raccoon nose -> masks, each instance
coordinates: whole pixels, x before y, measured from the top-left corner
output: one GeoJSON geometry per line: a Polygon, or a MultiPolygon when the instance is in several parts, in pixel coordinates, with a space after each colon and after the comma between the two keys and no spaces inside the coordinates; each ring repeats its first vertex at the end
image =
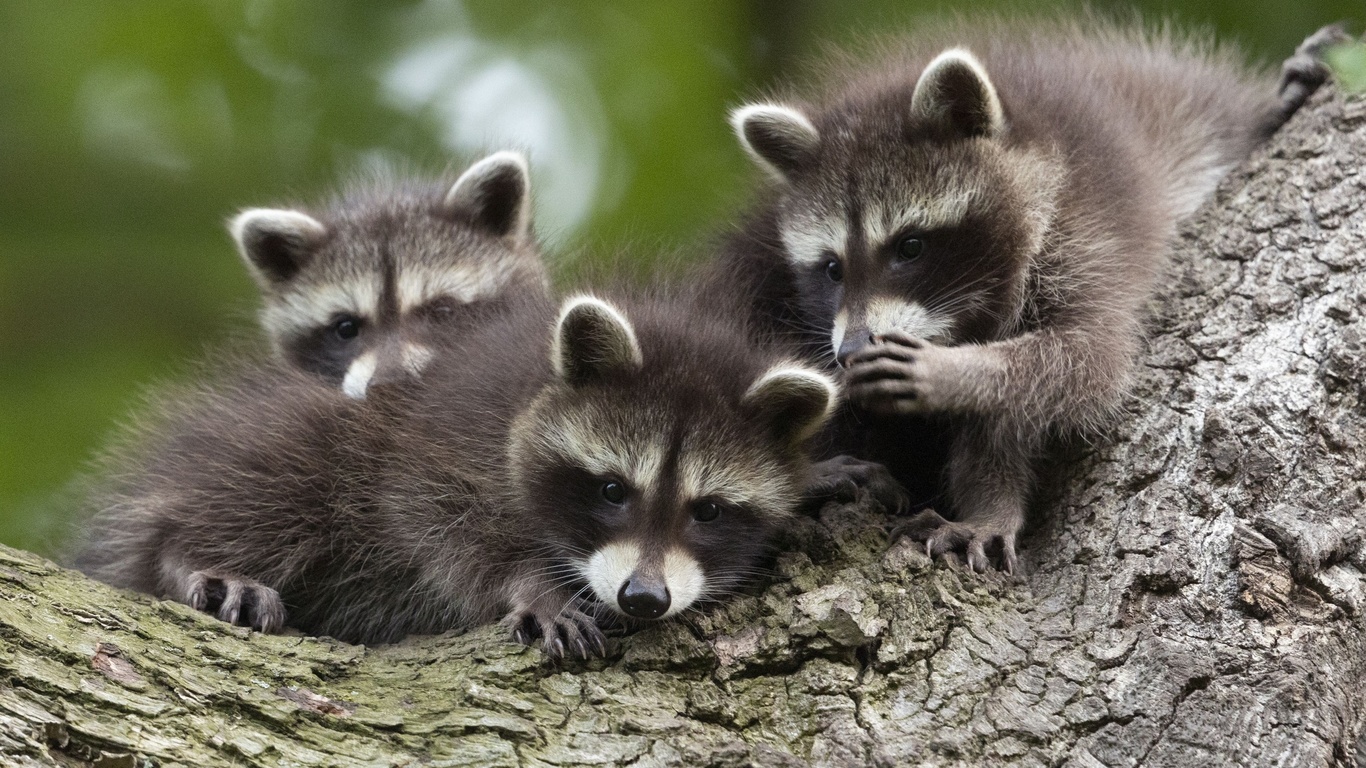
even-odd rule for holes
{"type": "Polygon", "coordinates": [[[872,343],[872,333],[867,331],[846,334],[837,351],[837,361],[841,367],[845,366],[848,358],[865,347],[872,343]]]}
{"type": "Polygon", "coordinates": [[[663,583],[633,575],[620,588],[617,598],[619,606],[629,616],[641,619],[656,619],[668,611],[671,602],[669,591],[663,583]]]}

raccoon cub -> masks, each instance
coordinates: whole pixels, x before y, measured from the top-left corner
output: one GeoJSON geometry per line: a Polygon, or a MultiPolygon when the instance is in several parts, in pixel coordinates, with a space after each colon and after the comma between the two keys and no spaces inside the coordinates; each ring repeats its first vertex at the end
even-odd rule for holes
{"type": "Polygon", "coordinates": [[[731,119],[743,146],[772,180],[766,199],[724,249],[717,272],[748,283],[756,312],[776,330],[793,329],[844,368],[845,387],[868,451],[858,457],[892,465],[926,425],[948,430],[944,485],[954,519],[924,510],[901,528],[935,554],[957,550],[980,572],[993,554],[1010,571],[1033,477],[1032,462],[1050,433],[1093,428],[1115,410],[1141,343],[1142,310],[1160,273],[1177,223],[1196,209],[1225,174],[1292,114],[1327,75],[1315,55],[1342,33],[1328,28],[1307,41],[1285,67],[1280,83],[1244,68],[1231,53],[1202,41],[1091,20],[1079,22],[952,22],[925,26],[894,44],[877,66],[836,65],[830,88],[818,96],[752,104],[736,110],[731,119]]]}
{"type": "Polygon", "coordinates": [[[604,640],[596,622],[615,614],[640,621],[666,618],[741,587],[763,552],[768,534],[797,506],[807,467],[804,440],[824,424],[838,391],[827,375],[748,344],[744,330],[708,311],[712,298],[579,295],[556,308],[543,297],[517,297],[495,310],[497,320],[451,336],[413,386],[387,388],[359,402],[278,361],[241,372],[170,408],[161,425],[144,431],[138,449],[123,451],[106,489],[96,497],[94,535],[77,565],[99,579],[180,601],[231,622],[273,632],[286,623],[307,632],[365,644],[392,641],[411,633],[434,633],[502,618],[515,640],[541,643],[550,655],[602,653],[604,640]]]}
{"type": "Polygon", "coordinates": [[[465,330],[487,307],[513,291],[546,291],[546,274],[530,229],[529,180],[525,160],[515,152],[498,152],[473,165],[450,186],[388,181],[359,185],[326,208],[312,213],[291,209],[247,209],[235,217],[228,226],[242,257],[265,296],[260,319],[279,356],[298,367],[322,376],[353,398],[363,398],[371,384],[420,373],[433,353],[433,337],[465,330]]]}

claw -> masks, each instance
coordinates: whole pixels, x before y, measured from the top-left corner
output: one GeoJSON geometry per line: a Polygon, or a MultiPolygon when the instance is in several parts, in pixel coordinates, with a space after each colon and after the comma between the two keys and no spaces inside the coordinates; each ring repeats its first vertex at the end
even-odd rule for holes
{"type": "Polygon", "coordinates": [[[982,539],[974,539],[968,543],[967,552],[967,563],[972,570],[978,573],[984,573],[987,569],[988,563],[983,544],[982,539]]]}
{"type": "Polygon", "coordinates": [[[564,644],[560,637],[556,636],[546,642],[546,651],[547,655],[554,659],[559,659],[563,658],[565,649],[564,644]]]}
{"type": "Polygon", "coordinates": [[[238,624],[241,613],[241,605],[245,586],[241,581],[230,579],[225,579],[225,594],[218,615],[221,620],[234,625],[238,624]]]}
{"type": "Polygon", "coordinates": [[[895,540],[903,536],[924,542],[926,555],[931,559],[938,557],[946,562],[957,561],[956,553],[961,553],[968,568],[977,573],[983,573],[992,569],[994,563],[986,551],[987,546],[1000,542],[1000,570],[1013,574],[1018,562],[1014,544],[1017,526],[971,522],[950,522],[932,510],[924,510],[893,529],[890,537],[895,540]]]}
{"type": "Polygon", "coordinates": [[[203,576],[199,574],[195,574],[190,577],[191,578],[188,599],[188,603],[191,608],[198,611],[204,611],[207,605],[207,598],[205,586],[205,580],[203,576]]]}

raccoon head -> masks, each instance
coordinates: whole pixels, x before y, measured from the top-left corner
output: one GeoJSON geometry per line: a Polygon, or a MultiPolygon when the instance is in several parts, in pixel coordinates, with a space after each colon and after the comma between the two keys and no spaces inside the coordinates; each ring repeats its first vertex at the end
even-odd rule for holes
{"type": "Polygon", "coordinates": [[[843,359],[878,334],[893,330],[942,344],[978,342],[1000,337],[1021,317],[1027,273],[1051,225],[1062,172],[1060,163],[1047,152],[1012,144],[1007,112],[983,66],[967,50],[949,49],[930,62],[910,92],[897,88],[866,101],[821,111],[771,104],[749,105],[733,112],[732,123],[745,150],[775,179],[779,194],[776,211],[784,254],[794,273],[803,319],[825,333],[836,359],[843,359]]]}
{"type": "Polygon", "coordinates": [[[551,347],[554,378],[514,426],[509,457],[515,483],[548,555],[574,574],[595,601],[634,619],[657,619],[675,615],[703,599],[723,596],[748,581],[773,528],[794,510],[806,464],[802,442],[825,422],[838,394],[835,383],[821,373],[795,363],[756,364],[739,355],[708,359],[708,352],[680,322],[669,328],[650,327],[646,343],[621,309],[599,299],[585,296],[569,300],[561,309],[551,347]]]}
{"type": "Polygon", "coordinates": [[[236,216],[228,226],[243,259],[264,294],[262,322],[278,353],[301,368],[323,376],[354,398],[362,398],[371,385],[420,373],[433,354],[434,342],[445,332],[469,322],[490,303],[518,288],[545,289],[545,272],[530,231],[529,179],[525,160],[514,152],[498,152],[473,165],[450,186],[419,192],[381,189],[342,203],[320,217],[290,209],[249,209],[236,216]]]}

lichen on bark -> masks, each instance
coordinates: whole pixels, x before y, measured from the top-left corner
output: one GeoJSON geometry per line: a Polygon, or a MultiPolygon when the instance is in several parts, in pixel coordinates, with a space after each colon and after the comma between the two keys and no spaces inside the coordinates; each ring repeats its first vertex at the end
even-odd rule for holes
{"type": "Polygon", "coordinates": [[[1178,239],[1169,281],[1153,306],[1152,337],[1122,423],[1094,447],[1076,446],[1052,464],[1023,544],[1024,576],[974,575],[926,559],[913,544],[886,542],[889,518],[872,504],[831,505],[787,531],[768,584],[721,607],[614,641],[609,659],[553,667],[537,651],[508,643],[494,627],[372,649],[299,636],[265,636],[230,627],[182,606],[113,590],[25,553],[0,549],[0,761],[7,765],[665,766],[928,765],[1366,765],[1366,446],[1366,125],[1366,100],[1324,93],[1228,181],[1178,239]]]}

